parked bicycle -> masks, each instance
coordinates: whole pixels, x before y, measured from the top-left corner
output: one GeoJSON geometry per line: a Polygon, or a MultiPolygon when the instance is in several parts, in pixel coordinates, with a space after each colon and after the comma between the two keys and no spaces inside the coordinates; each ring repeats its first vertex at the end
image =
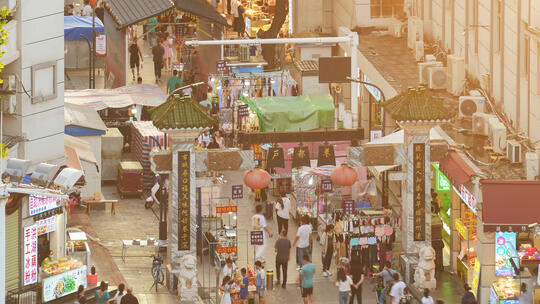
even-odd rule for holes
{"type": "Polygon", "coordinates": [[[163,257],[161,257],[158,253],[158,256],[153,256],[152,268],[151,271],[153,278],[153,284],[150,289],[155,286],[156,292],[157,294],[158,290],[158,285],[164,285],[164,274],[162,269],[163,257]]]}

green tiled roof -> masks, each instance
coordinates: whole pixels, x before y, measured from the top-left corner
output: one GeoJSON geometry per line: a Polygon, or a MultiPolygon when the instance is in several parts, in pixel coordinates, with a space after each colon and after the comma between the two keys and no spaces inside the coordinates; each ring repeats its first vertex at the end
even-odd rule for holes
{"type": "Polygon", "coordinates": [[[397,121],[442,120],[448,120],[456,116],[456,110],[445,106],[444,99],[434,97],[423,87],[419,87],[417,88],[410,88],[406,91],[383,103],[383,106],[387,112],[391,114],[392,118],[397,121]]]}
{"type": "Polygon", "coordinates": [[[151,117],[154,125],[160,129],[172,129],[195,128],[212,128],[218,121],[208,114],[198,105],[191,101],[190,97],[183,97],[173,96],[166,102],[151,110],[151,117]]]}

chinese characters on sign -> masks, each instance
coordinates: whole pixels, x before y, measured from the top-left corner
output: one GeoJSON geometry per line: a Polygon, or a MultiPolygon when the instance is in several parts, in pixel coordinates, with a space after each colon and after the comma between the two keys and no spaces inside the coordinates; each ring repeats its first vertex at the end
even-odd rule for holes
{"type": "Polygon", "coordinates": [[[41,220],[36,221],[38,231],[38,235],[40,235],[55,231],[56,229],[56,216],[51,216],[51,217],[41,220]]]}
{"type": "Polygon", "coordinates": [[[323,194],[326,193],[332,193],[333,191],[333,185],[331,180],[329,179],[323,179],[321,182],[321,191],[323,194]]]}
{"type": "Polygon", "coordinates": [[[333,145],[323,144],[325,145],[320,145],[319,148],[318,161],[317,166],[331,165],[334,166],[336,165],[335,158],[334,149],[333,145]]]}
{"type": "Polygon", "coordinates": [[[249,115],[249,109],[248,105],[245,104],[243,105],[238,106],[238,117],[240,118],[244,117],[248,117],[249,115]]]}
{"type": "Polygon", "coordinates": [[[216,64],[216,68],[218,73],[225,73],[227,70],[227,64],[225,60],[218,60],[216,64]]]}
{"type": "Polygon", "coordinates": [[[465,186],[461,185],[460,184],[459,193],[460,195],[463,200],[472,211],[476,214],[476,207],[477,203],[476,199],[473,195],[465,186]]]}
{"type": "Polygon", "coordinates": [[[190,151],[182,151],[178,153],[178,250],[190,250],[190,241],[191,237],[190,232],[190,151]]]}
{"type": "Polygon", "coordinates": [[[24,276],[23,280],[24,286],[32,284],[37,282],[38,260],[37,262],[38,252],[37,247],[38,233],[37,235],[38,226],[35,224],[24,228],[24,276]]]}
{"type": "Polygon", "coordinates": [[[243,185],[233,185],[232,188],[232,199],[242,199],[243,197],[243,185]]]}
{"type": "Polygon", "coordinates": [[[60,199],[53,197],[33,195],[29,195],[29,216],[31,216],[51,210],[61,206],[60,199]]]}
{"type": "Polygon", "coordinates": [[[473,276],[471,286],[472,290],[471,290],[473,294],[477,297],[477,295],[479,284],[480,269],[481,265],[477,257],[475,260],[473,271],[473,276]]]}
{"type": "Polygon", "coordinates": [[[107,36],[98,34],[97,36],[96,34],[96,44],[95,46],[96,50],[96,56],[106,56],[106,37],[107,36]]]}
{"type": "Polygon", "coordinates": [[[413,146],[413,196],[413,209],[414,215],[413,219],[414,235],[414,241],[425,241],[425,223],[426,219],[425,200],[425,143],[415,143],[413,146]]]}
{"type": "Polygon", "coordinates": [[[216,213],[222,213],[237,212],[237,206],[217,206],[216,209],[216,213]]]}
{"type": "Polygon", "coordinates": [[[343,204],[342,208],[343,210],[343,214],[346,215],[354,214],[355,208],[355,201],[353,200],[346,200],[342,202],[344,203],[343,204]]]}
{"type": "Polygon", "coordinates": [[[299,146],[294,148],[293,157],[293,162],[292,167],[296,168],[298,167],[305,166],[310,167],[310,161],[309,150],[307,146],[299,146]]]}
{"type": "Polygon", "coordinates": [[[283,169],[285,165],[284,161],[284,157],[283,148],[279,147],[272,147],[268,149],[267,168],[269,169],[278,167],[283,169]]]}
{"type": "Polygon", "coordinates": [[[516,245],[516,233],[512,232],[495,232],[495,276],[515,276],[516,274],[511,262],[510,261],[511,258],[514,258],[515,265],[519,267],[519,263],[517,258],[516,245]]]}
{"type": "Polygon", "coordinates": [[[224,247],[218,246],[217,251],[217,253],[233,253],[237,252],[237,248],[236,246],[230,247],[224,247]]]}
{"type": "Polygon", "coordinates": [[[250,233],[250,237],[251,245],[262,245],[264,244],[264,240],[263,231],[251,231],[250,233]]]}

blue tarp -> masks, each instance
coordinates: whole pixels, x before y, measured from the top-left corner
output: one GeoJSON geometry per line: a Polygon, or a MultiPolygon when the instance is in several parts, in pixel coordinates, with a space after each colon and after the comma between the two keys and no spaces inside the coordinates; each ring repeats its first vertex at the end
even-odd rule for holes
{"type": "MultiPolygon", "coordinates": [[[[82,34],[92,42],[92,17],[72,16],[64,16],[64,28],[65,40],[72,40],[85,41],[80,35],[82,34]]],[[[95,28],[96,34],[104,34],[104,26],[101,20],[96,17],[95,20],[95,28]]]]}

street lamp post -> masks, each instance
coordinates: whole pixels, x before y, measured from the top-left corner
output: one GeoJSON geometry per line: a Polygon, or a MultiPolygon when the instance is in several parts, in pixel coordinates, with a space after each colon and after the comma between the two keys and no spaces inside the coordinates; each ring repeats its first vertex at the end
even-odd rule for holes
{"type": "MultiPolygon", "coordinates": [[[[350,77],[347,78],[350,82],[354,82],[374,87],[375,88],[380,92],[382,99],[382,103],[386,102],[386,99],[384,93],[380,87],[369,82],[363,81],[358,79],[354,79],[350,77]]],[[[369,107],[368,130],[370,138],[371,138],[371,121],[372,107],[371,100],[370,98],[369,107]]],[[[385,115],[384,110],[383,108],[382,123],[382,136],[386,135],[385,134],[385,115]]]]}

